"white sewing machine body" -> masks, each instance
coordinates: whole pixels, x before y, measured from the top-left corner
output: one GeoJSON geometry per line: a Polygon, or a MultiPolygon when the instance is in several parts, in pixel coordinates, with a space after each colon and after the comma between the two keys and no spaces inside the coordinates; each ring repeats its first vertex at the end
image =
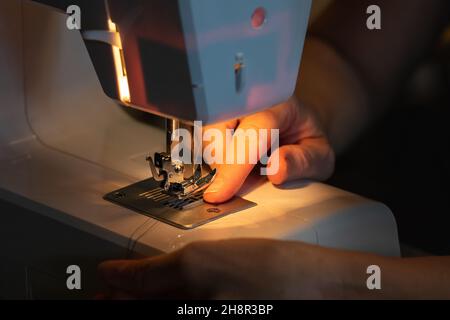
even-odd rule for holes
{"type": "MultiPolygon", "coordinates": [[[[27,210],[1,211],[0,237],[6,248],[1,250],[0,285],[0,296],[37,298],[54,297],[77,297],[81,293],[70,292],[65,287],[65,266],[78,263],[86,271],[87,279],[94,278],[96,262],[109,258],[124,258],[130,255],[151,255],[175,250],[193,241],[252,237],[303,241],[330,247],[370,252],[391,256],[399,256],[399,246],[395,221],[389,209],[381,204],[320,183],[299,182],[278,188],[260,178],[251,178],[240,193],[243,198],[255,202],[256,206],[191,230],[182,230],[103,200],[104,194],[149,177],[145,156],[150,152],[164,149],[165,130],[152,122],[147,123],[130,116],[116,103],[104,94],[80,35],[65,28],[65,16],[42,6],[25,1],[0,1],[0,71],[0,198],[27,210]],[[22,281],[11,281],[13,276],[27,278],[22,281]]],[[[85,296],[95,289],[95,285],[84,281],[85,296]]]]}

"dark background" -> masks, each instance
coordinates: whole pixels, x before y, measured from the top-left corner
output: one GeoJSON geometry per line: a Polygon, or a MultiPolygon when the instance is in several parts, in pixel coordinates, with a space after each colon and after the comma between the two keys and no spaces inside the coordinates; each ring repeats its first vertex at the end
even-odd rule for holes
{"type": "Polygon", "coordinates": [[[449,62],[450,54],[449,46],[441,45],[416,71],[387,113],[381,118],[344,154],[338,158],[336,172],[330,181],[333,185],[382,202],[389,206],[397,220],[404,255],[436,254],[441,255],[450,254],[450,100],[449,62]]]}

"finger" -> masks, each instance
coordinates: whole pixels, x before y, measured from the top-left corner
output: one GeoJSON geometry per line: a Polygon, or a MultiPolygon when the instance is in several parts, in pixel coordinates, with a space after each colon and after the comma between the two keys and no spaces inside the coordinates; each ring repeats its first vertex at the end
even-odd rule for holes
{"type": "MultiPolygon", "coordinates": [[[[225,202],[230,199],[233,195],[225,190],[225,193],[222,192],[224,188],[227,184],[225,177],[230,174],[223,172],[224,170],[228,172],[232,169],[225,169],[227,165],[215,163],[210,163],[210,168],[217,168],[217,174],[213,182],[205,192],[204,195],[204,201],[212,203],[218,203],[225,202]]],[[[207,126],[204,129],[205,131],[211,129],[217,130],[221,132],[222,137],[227,138],[226,131],[231,129],[235,130],[238,124],[238,119],[233,121],[220,123],[215,125],[207,126]]],[[[224,142],[222,153],[223,157],[225,157],[227,152],[226,147],[224,142]]],[[[212,142],[204,141],[203,145],[205,149],[212,142]]]]}
{"type": "Polygon", "coordinates": [[[298,179],[312,179],[322,181],[328,179],[332,174],[334,170],[335,160],[335,156],[333,151],[328,142],[325,138],[312,138],[302,140],[299,144],[282,146],[278,151],[278,156],[274,153],[269,160],[269,170],[275,173],[267,175],[271,182],[277,186],[286,182],[298,179]]]}
{"type": "MultiPolygon", "coordinates": [[[[230,158],[226,159],[226,164],[216,165],[217,171],[217,177],[208,189],[204,192],[204,201],[211,203],[222,203],[227,201],[233,197],[240,189],[248,176],[256,164],[260,160],[259,139],[259,129],[267,130],[279,128],[278,120],[275,113],[268,111],[244,118],[240,123],[236,130],[242,130],[244,133],[248,130],[255,130],[256,136],[255,147],[256,145],[256,155],[254,149],[250,148],[248,141],[245,144],[245,148],[238,150],[238,137],[233,135],[234,149],[227,148],[225,153],[232,153],[232,163],[229,162],[230,158]],[[245,160],[243,164],[239,162],[239,156],[242,156],[245,160]]],[[[270,148],[271,143],[270,138],[271,134],[267,134],[267,143],[266,148],[270,148]]]]}

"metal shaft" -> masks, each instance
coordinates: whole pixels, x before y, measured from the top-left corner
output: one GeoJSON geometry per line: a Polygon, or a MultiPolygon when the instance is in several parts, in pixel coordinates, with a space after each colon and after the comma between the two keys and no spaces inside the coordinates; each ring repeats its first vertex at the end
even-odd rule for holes
{"type": "Polygon", "coordinates": [[[194,129],[193,125],[183,123],[178,120],[168,119],[166,122],[166,153],[171,154],[174,147],[179,143],[179,137],[175,136],[177,129],[184,129],[188,131],[191,137],[191,145],[189,149],[184,149],[183,152],[189,152],[190,164],[185,164],[185,177],[191,177],[194,173],[194,166],[193,164],[194,156],[193,152],[194,148],[194,140],[193,142],[194,136],[194,129]]]}

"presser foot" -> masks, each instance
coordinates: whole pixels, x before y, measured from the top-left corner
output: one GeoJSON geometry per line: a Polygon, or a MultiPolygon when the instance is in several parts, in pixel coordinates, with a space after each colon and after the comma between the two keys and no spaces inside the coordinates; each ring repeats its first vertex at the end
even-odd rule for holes
{"type": "Polygon", "coordinates": [[[206,175],[202,176],[203,172],[202,165],[195,165],[193,174],[186,178],[185,176],[188,171],[183,162],[171,159],[171,155],[165,153],[155,153],[155,162],[151,156],[146,157],[154,180],[160,182],[160,186],[168,194],[176,197],[180,199],[184,199],[193,196],[194,194],[204,190],[213,182],[216,175],[216,169],[209,171],[206,175]]]}

